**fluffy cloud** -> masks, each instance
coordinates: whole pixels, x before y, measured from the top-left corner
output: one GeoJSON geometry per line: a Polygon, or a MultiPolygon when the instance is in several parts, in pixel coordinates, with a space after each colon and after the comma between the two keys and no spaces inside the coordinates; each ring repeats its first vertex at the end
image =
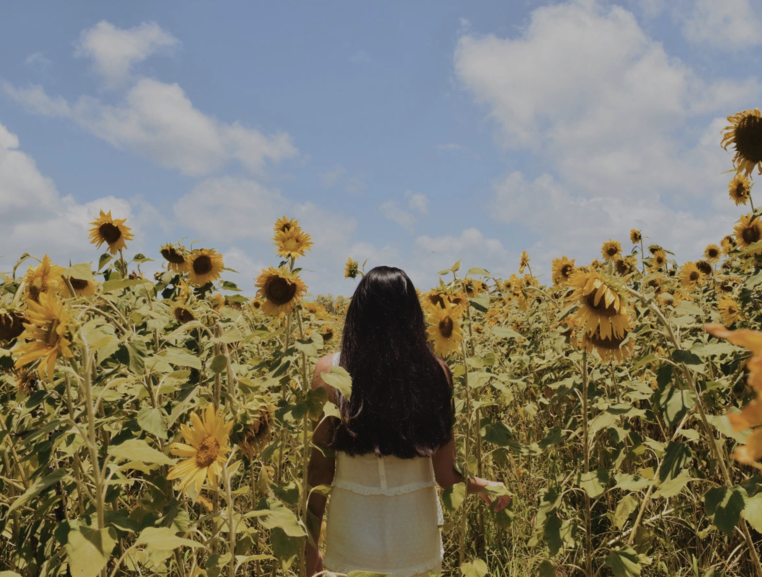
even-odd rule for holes
{"type": "Polygon", "coordinates": [[[22,89],[5,83],[3,87],[7,94],[31,112],[44,115],[69,117],[86,130],[117,148],[125,149],[167,168],[177,169],[185,175],[202,176],[222,168],[232,160],[237,160],[252,172],[260,172],[267,161],[276,162],[296,156],[297,152],[288,134],[282,132],[268,136],[255,129],[247,128],[236,122],[229,124],[208,116],[195,107],[179,85],[166,83],[143,77],[129,90],[119,105],[106,105],[94,97],[84,96],[71,106],[61,97],[52,98],[39,86],[22,89]]]}
{"type": "Polygon", "coordinates": [[[682,25],[682,33],[688,41],[696,43],[707,43],[717,48],[731,51],[759,45],[762,41],[759,32],[762,25],[759,15],[748,0],[695,0],[688,11],[682,25]]]}
{"type": "Polygon", "coordinates": [[[345,168],[339,165],[334,168],[334,169],[320,174],[320,179],[323,186],[330,187],[335,186],[341,176],[346,172],[345,168]]]}
{"type": "Polygon", "coordinates": [[[409,212],[401,208],[397,205],[396,201],[391,200],[380,204],[379,209],[386,218],[396,223],[406,229],[412,232],[415,222],[415,216],[409,212]]]}
{"type": "Polygon", "coordinates": [[[94,69],[107,89],[118,88],[128,80],[133,66],[146,59],[158,50],[178,45],[179,41],[154,22],[145,23],[130,29],[120,29],[106,21],[101,21],[92,28],[83,30],[76,45],[75,55],[92,59],[94,69]]]}
{"type": "Polygon", "coordinates": [[[631,227],[642,227],[645,234],[665,236],[663,244],[696,252],[707,237],[716,242],[720,224],[726,228],[729,212],[719,219],[702,211],[698,200],[725,194],[729,156],[719,148],[720,120],[705,119],[707,114],[727,114],[760,94],[758,82],[706,81],[687,65],[667,54],[663,46],[646,35],[630,12],[618,6],[606,6],[592,0],[583,0],[535,9],[526,28],[514,38],[463,36],[454,55],[457,75],[477,102],[483,104],[498,127],[497,138],[504,147],[528,150],[543,160],[539,177],[531,178],[517,171],[498,181],[490,212],[496,220],[524,225],[542,239],[536,247],[586,256],[611,234],[626,235],[631,227]]]}
{"type": "Polygon", "coordinates": [[[428,207],[429,201],[427,196],[422,193],[415,193],[410,190],[405,192],[405,196],[408,200],[409,209],[417,211],[420,215],[428,215],[428,207]]]}

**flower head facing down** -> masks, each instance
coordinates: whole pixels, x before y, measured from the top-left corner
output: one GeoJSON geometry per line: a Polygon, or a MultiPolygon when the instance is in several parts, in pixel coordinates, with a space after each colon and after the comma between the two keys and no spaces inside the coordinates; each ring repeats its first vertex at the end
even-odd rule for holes
{"type": "Polygon", "coordinates": [[[724,135],[721,142],[722,147],[726,149],[732,145],[736,151],[733,160],[737,172],[748,176],[758,166],[762,172],[762,113],[756,108],[752,110],[745,110],[727,118],[731,124],[723,129],[724,135]]]}
{"type": "Polygon", "coordinates": [[[24,282],[26,287],[26,296],[32,301],[39,303],[40,294],[51,291],[58,291],[63,280],[62,278],[63,268],[52,264],[49,256],[45,254],[40,264],[35,267],[30,266],[24,278],[24,282]]]}
{"type": "Polygon", "coordinates": [[[190,265],[188,253],[183,246],[168,244],[166,244],[161,247],[160,252],[162,256],[167,262],[167,269],[174,272],[181,273],[188,272],[190,265]]]}

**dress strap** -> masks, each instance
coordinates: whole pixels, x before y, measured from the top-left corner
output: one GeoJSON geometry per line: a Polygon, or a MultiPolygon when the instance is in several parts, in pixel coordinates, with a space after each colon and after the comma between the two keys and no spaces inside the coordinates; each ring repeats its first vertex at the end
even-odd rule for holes
{"type": "Polygon", "coordinates": [[[332,361],[332,366],[338,366],[340,357],[340,352],[335,352],[337,353],[334,353],[332,361]]]}

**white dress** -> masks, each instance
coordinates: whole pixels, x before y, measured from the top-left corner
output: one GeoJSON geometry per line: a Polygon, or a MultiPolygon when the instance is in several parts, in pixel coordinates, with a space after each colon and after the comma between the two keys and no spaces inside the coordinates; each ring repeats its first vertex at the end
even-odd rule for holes
{"type": "MultiPolygon", "coordinates": [[[[337,450],[335,474],[326,513],[326,550],[323,561],[324,569],[342,573],[358,570],[388,573],[390,577],[427,577],[430,571],[441,574],[444,551],[440,528],[443,524],[443,514],[437,490],[432,460],[428,457],[401,459],[394,456],[377,457],[374,453],[352,456],[337,450]]],[[[338,353],[333,360],[334,365],[338,363],[338,353]]]]}

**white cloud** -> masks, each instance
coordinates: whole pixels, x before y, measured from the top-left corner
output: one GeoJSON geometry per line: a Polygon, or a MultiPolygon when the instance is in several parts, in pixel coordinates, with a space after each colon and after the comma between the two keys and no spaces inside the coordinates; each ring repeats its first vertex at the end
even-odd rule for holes
{"type": "Polygon", "coordinates": [[[320,174],[320,179],[323,186],[330,187],[335,186],[339,179],[346,171],[344,167],[337,165],[334,169],[320,174]]]}
{"type": "Polygon", "coordinates": [[[353,193],[358,193],[362,191],[365,187],[365,183],[363,179],[359,177],[351,177],[347,182],[344,187],[346,192],[353,193]]]}
{"type": "Polygon", "coordinates": [[[428,205],[429,201],[427,196],[422,193],[414,193],[410,190],[405,192],[405,196],[408,200],[408,207],[412,210],[416,210],[420,215],[428,215],[428,205]]]}
{"type": "Polygon", "coordinates": [[[759,45],[762,41],[759,32],[762,25],[759,14],[752,6],[749,0],[696,0],[690,3],[691,8],[683,20],[682,33],[687,40],[694,43],[706,43],[720,49],[731,51],[759,45]]]}
{"type": "Polygon", "coordinates": [[[533,180],[513,172],[496,184],[494,201],[488,207],[495,220],[524,225],[543,239],[535,246],[554,254],[568,252],[588,255],[612,235],[626,235],[631,227],[642,227],[645,234],[664,235],[664,245],[693,253],[702,250],[705,239],[719,240],[717,236],[733,219],[728,213],[718,220],[702,211],[707,204],[696,202],[725,190],[730,158],[719,146],[721,119],[707,127],[703,115],[727,113],[759,96],[761,87],[753,78],[742,82],[702,79],[694,70],[666,53],[663,46],[645,34],[631,13],[620,7],[582,0],[538,8],[532,12],[528,26],[513,38],[463,36],[454,55],[457,75],[478,103],[484,104],[498,127],[496,135],[502,146],[532,151],[542,162],[541,175],[533,180]],[[696,135],[696,129],[703,124],[707,132],[696,135]]]}
{"type": "Polygon", "coordinates": [[[44,56],[44,53],[40,52],[36,52],[31,54],[25,58],[24,63],[29,66],[44,66],[50,64],[50,60],[44,56]]]}
{"type": "Polygon", "coordinates": [[[149,78],[142,78],[129,90],[119,105],[106,105],[94,97],[82,96],[72,107],[59,97],[51,99],[39,85],[21,90],[7,83],[3,85],[5,92],[31,112],[46,115],[68,116],[88,131],[119,149],[125,149],[167,168],[177,169],[184,174],[192,176],[205,175],[222,168],[229,162],[235,159],[253,172],[260,172],[267,161],[276,162],[298,155],[287,133],[281,132],[268,136],[255,129],[245,127],[236,122],[229,124],[208,116],[195,107],[179,85],[163,83],[149,78]]]}
{"type": "Polygon", "coordinates": [[[120,87],[129,79],[134,65],[145,60],[155,52],[163,48],[176,46],[180,42],[173,36],[164,30],[156,22],[148,22],[129,29],[120,29],[106,21],[101,21],[92,28],[83,30],[76,45],[75,56],[92,58],[94,71],[99,75],[105,87],[111,89],[120,87]]]}
{"type": "Polygon", "coordinates": [[[461,145],[457,143],[451,142],[453,143],[447,143],[437,144],[436,147],[437,150],[453,151],[462,149],[461,145]]]}
{"type": "Polygon", "coordinates": [[[360,50],[353,55],[350,59],[351,63],[362,64],[366,64],[372,62],[369,56],[364,50],[360,50]]]}
{"type": "Polygon", "coordinates": [[[412,231],[416,220],[413,214],[401,208],[397,205],[396,201],[391,200],[380,204],[379,209],[386,218],[398,224],[409,231],[412,231]]]}

